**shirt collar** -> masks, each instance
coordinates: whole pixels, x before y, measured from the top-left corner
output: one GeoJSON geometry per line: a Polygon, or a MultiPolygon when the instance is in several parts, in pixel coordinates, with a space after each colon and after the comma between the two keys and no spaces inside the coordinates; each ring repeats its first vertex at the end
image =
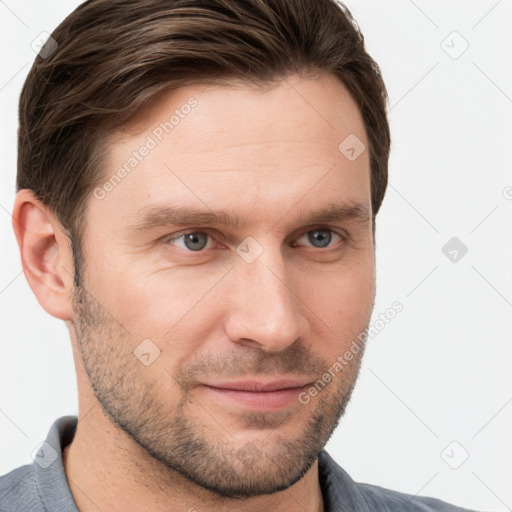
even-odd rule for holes
{"type": "Polygon", "coordinates": [[[46,441],[42,443],[37,452],[33,463],[37,487],[42,501],[46,509],[50,511],[57,510],[65,512],[78,512],[77,508],[71,493],[66,477],[63,464],[62,453],[63,449],[72,441],[76,430],[77,420],[77,416],[63,416],[55,421],[52,425],[47,436],[46,441]]]}

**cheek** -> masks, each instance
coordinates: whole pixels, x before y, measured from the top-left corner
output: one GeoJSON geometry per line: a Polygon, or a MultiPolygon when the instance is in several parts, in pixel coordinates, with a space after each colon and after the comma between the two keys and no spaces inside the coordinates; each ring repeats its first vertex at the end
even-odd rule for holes
{"type": "Polygon", "coordinates": [[[216,307],[209,292],[222,275],[218,276],[213,273],[195,278],[185,277],[178,272],[169,271],[154,273],[137,272],[132,268],[128,271],[111,274],[108,281],[101,283],[104,306],[129,332],[135,346],[143,340],[150,339],[162,352],[161,362],[169,369],[178,367],[194,353],[208,337],[216,323],[216,307]]]}
{"type": "Polygon", "coordinates": [[[372,257],[363,257],[355,264],[342,264],[325,267],[318,266],[303,270],[295,279],[297,290],[300,290],[300,298],[317,313],[317,309],[332,318],[340,314],[352,314],[360,311],[363,319],[372,305],[375,293],[375,272],[372,257]]]}
{"type": "Polygon", "coordinates": [[[338,352],[351,344],[367,326],[370,320],[375,296],[375,277],[373,265],[370,258],[366,264],[344,267],[340,265],[333,271],[323,273],[302,273],[299,278],[300,288],[299,296],[310,311],[307,316],[315,323],[314,331],[323,338],[325,351],[338,352]],[[325,342],[330,339],[330,343],[325,342]]]}

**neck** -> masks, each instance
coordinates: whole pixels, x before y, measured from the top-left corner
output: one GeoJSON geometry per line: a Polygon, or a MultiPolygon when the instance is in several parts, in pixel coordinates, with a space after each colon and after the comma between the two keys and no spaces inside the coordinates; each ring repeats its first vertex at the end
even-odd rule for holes
{"type": "Polygon", "coordinates": [[[84,417],[79,419],[74,439],[63,451],[64,468],[73,497],[80,512],[95,512],[99,509],[114,512],[127,511],[136,512],[149,510],[160,512],[215,510],[219,512],[269,510],[276,512],[301,512],[306,511],[323,512],[323,502],[318,473],[318,460],[314,463],[300,480],[286,490],[269,495],[249,497],[243,500],[221,497],[191,482],[153,458],[121,431],[113,426],[96,402],[84,417]]]}

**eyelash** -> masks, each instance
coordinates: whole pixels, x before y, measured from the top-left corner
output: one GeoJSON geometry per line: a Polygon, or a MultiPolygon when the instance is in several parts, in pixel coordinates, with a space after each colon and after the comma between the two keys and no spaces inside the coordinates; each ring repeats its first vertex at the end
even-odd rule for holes
{"type": "MultiPolygon", "coordinates": [[[[337,230],[333,229],[329,227],[317,227],[308,230],[304,232],[298,237],[299,239],[311,232],[318,231],[328,231],[340,237],[342,242],[347,241],[351,236],[345,231],[341,232],[337,230]]],[[[179,239],[189,234],[200,233],[205,234],[212,239],[215,239],[211,234],[206,231],[198,229],[190,230],[171,237],[166,237],[162,242],[169,245],[173,245],[170,243],[179,239]]],[[[209,249],[203,249],[198,251],[194,251],[189,249],[180,247],[180,248],[189,253],[201,254],[207,251],[209,249]]],[[[325,248],[317,248],[316,249],[324,251],[328,251],[331,247],[330,245],[325,248]]],[[[315,247],[309,246],[314,249],[315,247]]]]}

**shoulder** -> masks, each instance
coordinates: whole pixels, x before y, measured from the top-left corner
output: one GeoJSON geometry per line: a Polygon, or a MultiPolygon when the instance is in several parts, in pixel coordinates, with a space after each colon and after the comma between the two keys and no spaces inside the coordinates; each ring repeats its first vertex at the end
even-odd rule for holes
{"type": "Polygon", "coordinates": [[[365,503],[369,510],[378,510],[384,512],[398,511],[407,512],[475,512],[443,501],[439,499],[429,497],[413,495],[392,490],[369,484],[361,483],[354,483],[356,488],[356,492],[365,503]]]}
{"type": "Polygon", "coordinates": [[[456,506],[435,498],[413,495],[396,491],[371,484],[356,482],[350,476],[326,451],[322,450],[319,454],[319,473],[326,509],[330,512],[337,512],[343,510],[350,510],[354,512],[476,512],[456,506]]]}
{"type": "Polygon", "coordinates": [[[41,502],[34,472],[33,464],[28,464],[15,469],[8,473],[0,477],[0,512],[18,512],[23,511],[46,512],[41,502]]]}

